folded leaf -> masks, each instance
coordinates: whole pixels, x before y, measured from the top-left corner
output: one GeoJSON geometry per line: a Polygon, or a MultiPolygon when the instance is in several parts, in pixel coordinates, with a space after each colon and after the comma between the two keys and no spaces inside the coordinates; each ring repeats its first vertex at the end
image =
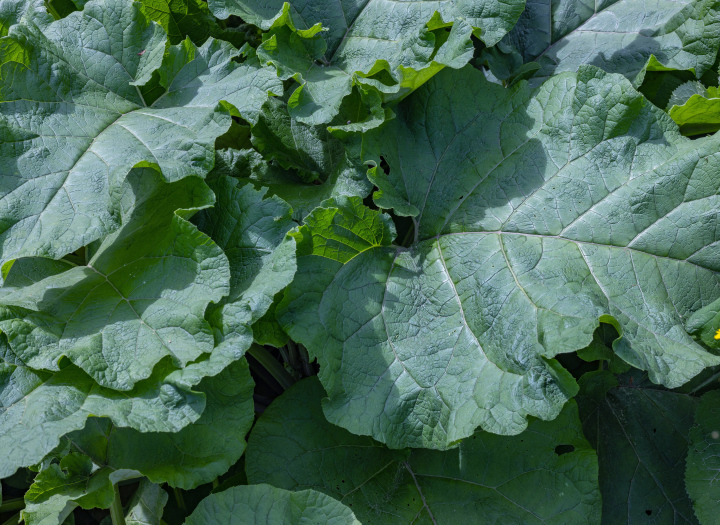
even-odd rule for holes
{"type": "Polygon", "coordinates": [[[542,0],[528,4],[516,25],[504,40],[517,48],[527,61],[536,61],[542,68],[534,75],[533,82],[538,83],[550,76],[565,71],[576,71],[581,64],[592,64],[609,72],[623,74],[637,86],[642,82],[645,71],[673,69],[693,71],[698,78],[714,64],[720,43],[720,3],[716,0],[653,0],[642,2],[630,0],[609,0],[598,2],[583,0],[542,0]]]}
{"type": "Polygon", "coordinates": [[[14,287],[13,273],[23,266],[22,260],[14,264],[0,293],[0,304],[14,306],[18,318],[1,321],[0,326],[18,353],[24,352],[24,362],[36,367],[64,355],[90,375],[100,385],[119,390],[129,390],[139,381],[150,376],[155,365],[163,358],[170,358],[175,366],[181,368],[214,349],[214,338],[210,326],[204,318],[206,307],[229,293],[230,270],[226,256],[219,247],[181,216],[213,204],[213,195],[200,178],[191,177],[170,185],[163,182],[156,170],[134,170],[128,178],[127,192],[120,198],[123,209],[123,227],[104,240],[86,266],[78,266],[26,286],[14,287]]]}
{"type": "Polygon", "coordinates": [[[185,525],[204,525],[210,523],[223,523],[229,525],[261,525],[266,524],[289,525],[299,525],[309,523],[340,525],[360,525],[349,508],[324,494],[311,490],[299,492],[291,492],[265,485],[254,485],[250,486],[236,486],[222,492],[210,495],[202,501],[185,522],[185,525]]]}
{"type": "Polygon", "coordinates": [[[350,507],[363,523],[394,524],[423,522],[438,523],[599,523],[600,494],[597,482],[597,458],[582,434],[575,404],[571,400],[555,422],[534,421],[526,432],[511,438],[478,432],[461,443],[457,449],[445,452],[421,450],[392,450],[369,438],[354,435],[327,422],[320,407],[324,392],[317,378],[309,378],[298,383],[272,404],[259,420],[251,434],[245,463],[250,483],[267,483],[289,490],[301,490],[311,487],[332,496],[350,507]]]}
{"type": "Polygon", "coordinates": [[[695,513],[702,524],[711,523],[717,519],[720,506],[720,391],[707,392],[702,398],[698,406],[694,425],[690,431],[690,443],[687,461],[686,480],[687,491],[692,500],[695,513]]]}
{"type": "Polygon", "coordinates": [[[293,77],[301,84],[290,99],[290,110],[293,117],[311,124],[329,123],[338,112],[343,99],[350,93],[354,84],[372,86],[382,93],[385,100],[397,99],[412,91],[444,67],[462,67],[472,58],[473,46],[470,39],[474,32],[488,45],[496,44],[517,20],[525,4],[524,0],[472,0],[468,2],[428,1],[391,2],[386,0],[372,0],[347,5],[328,0],[309,2],[302,0],[291,5],[278,0],[259,2],[255,0],[210,0],[210,8],[218,18],[226,18],[233,14],[270,31],[258,51],[260,57],[275,64],[282,79],[293,77]],[[329,31],[320,36],[320,25],[329,31]],[[449,34],[443,29],[452,26],[449,34]]]}
{"type": "Polygon", "coordinates": [[[446,448],[481,427],[494,433],[517,434],[525,428],[528,415],[552,420],[577,389],[574,380],[552,357],[587,347],[600,321],[614,324],[620,335],[612,349],[629,364],[647,370],[654,382],[677,387],[720,360],[699,346],[684,330],[685,320],[699,307],[720,297],[719,179],[715,175],[718,138],[692,142],[683,138],[663,111],[646,103],[624,78],[584,66],[578,74],[559,75],[532,92],[522,83],[510,91],[489,83],[475,69],[443,72],[398,106],[396,119],[363,136],[364,160],[389,163],[389,175],[375,167],[370,179],[381,189],[373,196],[377,205],[414,218],[416,239],[409,248],[393,246],[394,229],[388,217],[364,208],[358,199],[337,200],[312,213],[298,234],[298,274],[277,311],[282,328],[319,360],[321,380],[330,397],[323,409],[330,422],[397,447],[446,448]]]}
{"type": "Polygon", "coordinates": [[[117,192],[129,170],[141,162],[157,165],[169,183],[190,175],[203,176],[214,166],[214,140],[230,126],[230,116],[217,110],[218,103],[225,100],[248,119],[253,119],[271,91],[281,87],[272,70],[251,61],[241,65],[231,60],[238,53],[230,44],[208,41],[200,50],[187,42],[171,49],[160,78],[167,91],[148,108],[140,88],[162,64],[166,36],[160,27],[149,20],[140,4],[123,0],[97,0],[86,4],[83,10],[46,26],[29,21],[14,26],[0,42],[0,136],[0,165],[4,182],[0,194],[0,243],[2,263],[18,257],[39,256],[58,258],[110,233],[119,226],[117,192]]]}
{"type": "Polygon", "coordinates": [[[602,524],[667,523],[696,523],[684,484],[685,459],[688,452],[689,432],[699,400],[691,396],[661,389],[650,383],[636,371],[620,377],[620,383],[607,371],[587,373],[580,381],[582,389],[578,401],[585,434],[590,442],[594,444],[598,455],[602,501],[602,524]]]}

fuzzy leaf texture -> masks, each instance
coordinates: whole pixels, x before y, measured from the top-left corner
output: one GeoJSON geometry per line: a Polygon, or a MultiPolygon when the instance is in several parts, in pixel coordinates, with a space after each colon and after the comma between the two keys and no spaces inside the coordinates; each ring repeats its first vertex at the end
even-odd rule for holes
{"type": "Polygon", "coordinates": [[[631,0],[540,0],[529,3],[517,24],[504,40],[517,48],[526,61],[536,61],[540,66],[532,81],[538,83],[551,76],[566,71],[575,71],[583,64],[594,65],[609,72],[623,74],[637,86],[641,84],[647,71],[680,70],[692,70],[698,78],[713,65],[720,45],[720,3],[716,0],[653,0],[642,2],[631,0]]]}
{"type": "Polygon", "coordinates": [[[681,136],[667,114],[645,102],[625,78],[585,66],[576,74],[558,75],[533,92],[522,83],[510,91],[489,83],[474,68],[441,73],[397,107],[397,118],[363,137],[366,160],[388,160],[389,175],[376,168],[370,178],[381,189],[373,197],[377,205],[414,218],[416,239],[409,248],[393,246],[394,228],[388,216],[365,208],[357,199],[336,200],[315,211],[298,233],[298,273],[276,313],[285,331],[319,360],[321,380],[329,396],[323,407],[328,420],[358,434],[369,435],[393,447],[447,448],[479,427],[500,434],[518,434],[526,428],[528,415],[552,420],[577,389],[575,381],[552,357],[588,347],[601,320],[615,325],[620,337],[612,344],[616,354],[632,366],[647,370],[652,381],[672,387],[682,385],[708,366],[720,363],[687,334],[683,325],[692,312],[720,297],[718,215],[718,137],[692,142],[681,136]]]}
{"type": "Polygon", "coordinates": [[[118,228],[120,215],[116,194],[129,170],[140,163],[158,166],[168,183],[191,175],[204,176],[214,165],[214,140],[230,126],[230,116],[215,109],[222,100],[234,106],[233,112],[253,121],[270,92],[283,91],[274,73],[251,59],[242,65],[230,60],[239,52],[228,43],[210,40],[200,49],[187,41],[169,49],[162,65],[166,36],[160,26],[149,20],[140,4],[121,0],[98,0],[85,4],[84,9],[43,27],[31,21],[11,27],[9,35],[0,40],[0,137],[0,165],[4,182],[0,195],[0,244],[3,262],[23,256],[62,257],[118,228]],[[157,70],[164,93],[150,105],[145,103],[142,87],[157,70]]]}

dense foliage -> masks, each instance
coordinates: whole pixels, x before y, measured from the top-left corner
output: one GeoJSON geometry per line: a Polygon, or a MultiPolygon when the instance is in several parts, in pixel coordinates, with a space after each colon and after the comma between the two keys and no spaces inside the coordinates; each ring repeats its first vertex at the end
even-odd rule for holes
{"type": "Polygon", "coordinates": [[[440,0],[399,2],[391,0],[0,0],[0,523],[13,525],[266,523],[399,524],[407,523],[716,524],[720,510],[720,259],[720,0],[440,0]]]}

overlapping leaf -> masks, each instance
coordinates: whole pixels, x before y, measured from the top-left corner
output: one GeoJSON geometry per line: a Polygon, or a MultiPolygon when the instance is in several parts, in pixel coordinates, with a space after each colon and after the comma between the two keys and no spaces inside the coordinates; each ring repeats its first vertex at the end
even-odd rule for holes
{"type": "Polygon", "coordinates": [[[324,392],[318,380],[312,377],[297,384],[276,400],[260,419],[251,435],[246,464],[249,482],[266,483],[289,490],[315,489],[332,496],[351,508],[363,523],[383,524],[420,523],[473,523],[485,521],[503,523],[599,523],[600,496],[597,481],[597,458],[582,434],[575,404],[570,402],[555,422],[534,421],[526,432],[511,438],[479,432],[461,443],[458,449],[447,452],[392,450],[369,438],[354,435],[325,421],[320,404],[324,392]]]}
{"type": "Polygon", "coordinates": [[[0,458],[0,478],[9,477],[20,467],[37,464],[58,445],[62,436],[83,427],[87,418],[91,416],[110,417],[116,425],[135,428],[143,432],[176,432],[199,418],[205,406],[205,400],[202,394],[166,380],[165,375],[161,374],[144,381],[128,392],[119,392],[100,387],[90,377],[77,367],[70,365],[55,373],[37,372],[21,364],[5,349],[0,365],[0,446],[5,453],[0,458]]]}
{"type": "Polygon", "coordinates": [[[480,427],[496,433],[515,434],[525,429],[527,414],[551,420],[576,390],[574,380],[551,357],[587,347],[600,320],[614,324],[622,336],[613,343],[614,352],[631,365],[648,371],[653,381],[677,387],[719,360],[693,341],[683,328],[691,312],[720,296],[718,217],[718,138],[692,142],[681,137],[667,115],[649,104],[621,77],[586,66],[579,73],[556,76],[533,93],[524,85],[508,91],[484,81],[481,73],[471,69],[443,72],[399,106],[397,119],[364,136],[364,152],[379,165],[381,154],[389,163],[389,175],[377,169],[371,177],[380,190],[374,197],[377,205],[414,218],[416,240],[409,249],[390,245],[395,233],[389,218],[364,208],[358,200],[337,201],[313,212],[298,236],[298,274],[277,314],[285,331],[318,358],[321,379],[330,397],[323,408],[329,421],[395,446],[445,448],[480,427]]]}
{"type": "Polygon", "coordinates": [[[506,38],[506,42],[513,44],[527,61],[534,60],[541,66],[533,81],[538,83],[552,75],[567,71],[575,71],[583,64],[595,65],[609,72],[623,74],[637,85],[641,83],[646,71],[673,69],[694,71],[698,78],[714,64],[720,43],[720,3],[716,0],[653,0],[638,3],[632,0],[608,0],[597,2],[582,0],[542,0],[528,4],[519,21],[506,38]]]}
{"type": "Polygon", "coordinates": [[[22,256],[44,256],[59,258],[105,235],[119,226],[118,202],[115,196],[129,170],[140,162],[157,165],[169,182],[191,175],[204,176],[214,165],[214,139],[229,127],[230,117],[215,110],[221,100],[229,103],[247,119],[254,120],[269,91],[281,91],[275,73],[251,60],[241,65],[230,60],[238,53],[230,44],[210,40],[200,49],[187,42],[171,49],[159,77],[165,93],[148,108],[141,87],[162,64],[166,37],[162,29],[147,18],[140,4],[121,0],[99,0],[87,3],[83,10],[42,28],[31,21],[14,26],[0,42],[0,131],[3,137],[0,153],[3,184],[0,194],[2,262],[22,256]]]}
{"type": "Polygon", "coordinates": [[[292,206],[294,219],[301,220],[324,200],[341,195],[365,197],[370,193],[372,186],[366,177],[367,167],[361,163],[354,143],[342,141],[334,137],[322,126],[311,126],[298,121],[289,115],[286,102],[279,99],[270,99],[263,108],[263,112],[252,129],[252,143],[258,151],[246,149],[217,151],[215,170],[208,176],[230,175],[252,183],[258,188],[267,187],[270,193],[281,198],[292,206]]]}
{"type": "Polygon", "coordinates": [[[213,0],[208,3],[215,16],[222,19],[234,14],[265,29],[272,29],[258,50],[260,57],[274,63],[282,79],[293,77],[301,84],[290,99],[290,111],[294,117],[311,124],[329,123],[338,112],[343,99],[351,93],[354,84],[370,86],[379,90],[386,101],[403,96],[416,88],[444,67],[462,67],[472,58],[473,48],[470,38],[474,31],[488,45],[494,45],[516,22],[524,6],[524,0],[499,1],[495,0],[398,2],[376,0],[342,3],[327,0],[294,2],[292,6],[281,1],[261,2],[254,0],[213,0]],[[325,35],[319,34],[320,26],[329,29],[325,35]],[[452,25],[449,34],[444,30],[452,25]]]}
{"type": "Polygon", "coordinates": [[[697,523],[685,490],[684,475],[690,430],[698,404],[698,399],[688,395],[657,388],[640,374],[632,373],[620,377],[620,383],[607,371],[588,374],[581,379],[582,390],[578,400],[585,434],[596,449],[600,468],[600,486],[602,493],[602,524],[628,524],[645,522],[664,523],[697,523]]]}

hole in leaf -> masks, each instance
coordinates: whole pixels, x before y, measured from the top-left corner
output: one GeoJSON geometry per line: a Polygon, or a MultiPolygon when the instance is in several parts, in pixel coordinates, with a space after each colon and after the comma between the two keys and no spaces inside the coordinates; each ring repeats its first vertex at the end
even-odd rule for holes
{"type": "Polygon", "coordinates": [[[652,510],[646,510],[645,512],[648,516],[652,515],[652,510]]]}
{"type": "Polygon", "coordinates": [[[555,453],[559,456],[569,453],[573,452],[576,448],[572,445],[557,445],[555,449],[555,453]]]}
{"type": "Polygon", "coordinates": [[[390,171],[390,168],[384,156],[381,156],[380,159],[381,160],[379,168],[387,175],[388,175],[390,171]]]}

